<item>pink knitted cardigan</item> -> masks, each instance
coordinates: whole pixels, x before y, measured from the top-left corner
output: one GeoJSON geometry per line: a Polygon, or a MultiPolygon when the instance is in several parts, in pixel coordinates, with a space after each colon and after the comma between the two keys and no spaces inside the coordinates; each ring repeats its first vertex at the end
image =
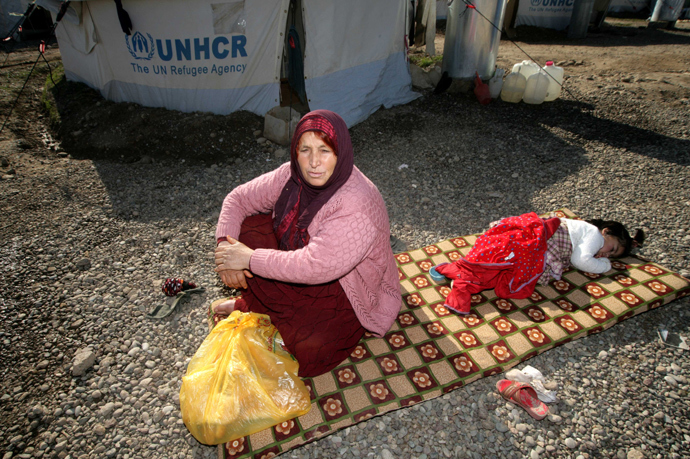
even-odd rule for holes
{"type": "MultiPolygon", "coordinates": [[[[250,261],[250,270],[259,276],[280,281],[315,285],[338,279],[364,328],[380,338],[388,331],[399,313],[402,303],[398,272],[390,245],[390,228],[384,201],[375,185],[355,167],[349,179],[318,212],[308,227],[309,243],[301,249],[290,251],[259,249],[254,252],[250,261]]],[[[224,200],[216,231],[216,239],[225,236],[238,237],[242,221],[248,216],[260,213],[274,213],[274,206],[290,175],[290,162],[234,189],[224,200]]]]}

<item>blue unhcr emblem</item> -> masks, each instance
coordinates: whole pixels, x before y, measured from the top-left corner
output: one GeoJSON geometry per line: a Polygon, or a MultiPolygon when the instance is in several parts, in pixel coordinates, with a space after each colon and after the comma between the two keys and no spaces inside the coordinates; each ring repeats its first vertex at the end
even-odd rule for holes
{"type": "Polygon", "coordinates": [[[145,37],[142,33],[138,31],[132,35],[130,44],[130,38],[127,34],[125,36],[127,47],[131,55],[136,59],[149,60],[154,56],[155,50],[154,40],[151,35],[147,33],[145,37]]]}

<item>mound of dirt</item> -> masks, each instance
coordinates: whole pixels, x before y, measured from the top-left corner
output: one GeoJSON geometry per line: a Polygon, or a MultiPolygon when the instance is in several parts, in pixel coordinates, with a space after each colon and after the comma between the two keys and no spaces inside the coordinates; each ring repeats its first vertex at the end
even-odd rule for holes
{"type": "Polygon", "coordinates": [[[245,111],[224,115],[199,112],[187,113],[161,108],[144,107],[133,103],[117,103],[103,99],[99,93],[83,84],[70,82],[61,76],[53,86],[49,80],[43,98],[44,104],[52,114],[51,119],[54,130],[61,141],[61,148],[70,152],[71,156],[77,159],[101,159],[126,162],[147,161],[174,161],[181,160],[211,164],[239,157],[256,141],[255,132],[263,129],[263,118],[245,111]]]}

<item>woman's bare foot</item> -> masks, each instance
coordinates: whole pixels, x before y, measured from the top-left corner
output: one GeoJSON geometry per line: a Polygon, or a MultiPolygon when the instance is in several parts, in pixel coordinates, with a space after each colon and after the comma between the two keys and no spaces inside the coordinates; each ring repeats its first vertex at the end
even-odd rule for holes
{"type": "Polygon", "coordinates": [[[230,315],[234,311],[236,299],[230,299],[219,304],[213,307],[214,314],[230,315]]]}

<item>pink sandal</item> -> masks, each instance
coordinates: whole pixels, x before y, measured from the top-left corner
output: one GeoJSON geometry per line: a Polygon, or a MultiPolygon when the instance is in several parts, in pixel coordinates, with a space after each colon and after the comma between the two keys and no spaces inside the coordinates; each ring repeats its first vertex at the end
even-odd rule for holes
{"type": "Polygon", "coordinates": [[[498,391],[504,399],[525,409],[530,416],[537,420],[542,420],[548,415],[549,411],[548,406],[539,400],[535,390],[530,384],[519,382],[502,379],[495,384],[498,391]]]}

